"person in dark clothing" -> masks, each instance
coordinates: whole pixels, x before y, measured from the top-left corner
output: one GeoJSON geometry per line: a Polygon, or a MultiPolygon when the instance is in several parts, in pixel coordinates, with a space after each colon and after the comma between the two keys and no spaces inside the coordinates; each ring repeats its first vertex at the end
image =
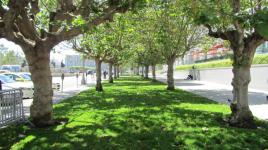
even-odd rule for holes
{"type": "Polygon", "coordinates": [[[107,74],[108,74],[106,70],[103,72],[104,79],[106,79],[107,74]]]}
{"type": "Polygon", "coordinates": [[[187,78],[187,80],[193,80],[193,76],[192,75],[188,75],[187,78]]]}

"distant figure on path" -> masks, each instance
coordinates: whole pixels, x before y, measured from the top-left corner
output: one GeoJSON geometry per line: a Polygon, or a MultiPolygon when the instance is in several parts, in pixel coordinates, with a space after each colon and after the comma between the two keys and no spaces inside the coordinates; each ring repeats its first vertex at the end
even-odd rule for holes
{"type": "Polygon", "coordinates": [[[103,72],[104,79],[106,79],[107,74],[108,74],[106,70],[103,72]]]}
{"type": "Polygon", "coordinates": [[[193,76],[189,74],[186,79],[187,80],[193,80],[193,76]]]}

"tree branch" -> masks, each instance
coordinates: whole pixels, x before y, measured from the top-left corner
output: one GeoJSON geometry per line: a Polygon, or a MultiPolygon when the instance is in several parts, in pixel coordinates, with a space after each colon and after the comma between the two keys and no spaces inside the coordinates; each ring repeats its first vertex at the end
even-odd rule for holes
{"type": "Polygon", "coordinates": [[[249,36],[246,38],[244,38],[244,43],[250,45],[248,44],[252,45],[252,48],[253,46],[255,50],[259,45],[260,45],[266,41],[268,39],[266,39],[262,36],[256,31],[254,32],[249,36]]]}
{"type": "Polygon", "coordinates": [[[207,24],[203,25],[208,29],[208,35],[215,38],[220,38],[224,40],[228,40],[228,37],[226,33],[219,31],[215,32],[213,31],[211,26],[207,24]]]}
{"type": "Polygon", "coordinates": [[[17,12],[16,7],[10,7],[8,11],[5,14],[3,18],[4,25],[3,30],[4,37],[3,35],[3,37],[8,39],[9,40],[14,42],[19,45],[23,47],[30,47],[34,46],[35,43],[33,41],[26,39],[20,32],[19,34],[18,28],[14,23],[17,17],[18,17],[18,13],[17,12]]]}
{"type": "MultiPolygon", "coordinates": [[[[59,31],[55,34],[51,34],[51,35],[48,40],[51,44],[51,41],[54,41],[55,45],[62,41],[67,40],[69,40],[78,35],[83,33],[83,30],[81,28],[77,27],[73,27],[73,28],[66,30],[68,29],[64,29],[60,31],[59,31]]],[[[96,26],[107,21],[112,21],[113,15],[119,11],[116,9],[109,8],[102,16],[96,18],[89,22],[88,23],[88,30],[91,30],[96,26]]]]}

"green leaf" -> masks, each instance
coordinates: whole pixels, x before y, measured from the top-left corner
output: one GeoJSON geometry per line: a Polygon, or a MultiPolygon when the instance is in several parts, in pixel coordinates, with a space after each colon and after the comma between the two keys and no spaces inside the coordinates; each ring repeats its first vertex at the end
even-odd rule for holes
{"type": "Polygon", "coordinates": [[[263,23],[259,23],[256,28],[256,29],[259,34],[267,39],[268,39],[268,22],[261,22],[263,23]]]}
{"type": "Polygon", "coordinates": [[[80,14],[79,16],[78,16],[73,20],[72,25],[76,26],[81,27],[86,24],[86,22],[82,17],[80,14]]]}

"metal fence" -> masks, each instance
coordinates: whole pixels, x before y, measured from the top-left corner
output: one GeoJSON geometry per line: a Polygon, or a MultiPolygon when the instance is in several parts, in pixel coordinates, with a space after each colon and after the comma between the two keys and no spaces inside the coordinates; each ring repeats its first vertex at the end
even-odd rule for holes
{"type": "Polygon", "coordinates": [[[4,126],[10,123],[25,119],[23,105],[22,97],[22,93],[21,89],[16,89],[14,90],[8,90],[0,91],[0,127],[4,126]]]}

